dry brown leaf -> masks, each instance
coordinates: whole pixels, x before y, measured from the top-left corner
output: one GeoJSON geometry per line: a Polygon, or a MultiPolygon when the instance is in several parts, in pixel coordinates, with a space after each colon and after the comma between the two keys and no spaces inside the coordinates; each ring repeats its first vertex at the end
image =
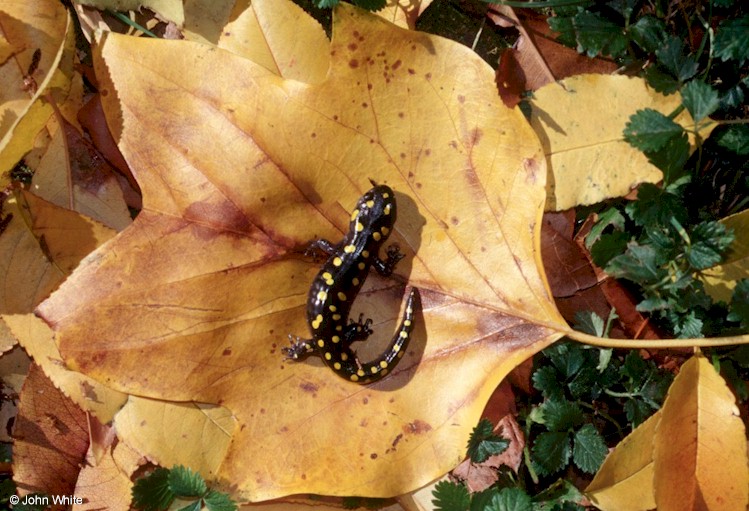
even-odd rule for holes
{"type": "Polygon", "coordinates": [[[661,411],[661,418],[656,431],[654,443],[654,478],[655,500],[659,511],[679,511],[687,509],[713,510],[717,511],[746,510],[749,502],[749,471],[745,428],[733,394],[711,364],[703,356],[695,356],[683,364],[669,391],[661,411]]]}
{"type": "Polygon", "coordinates": [[[130,510],[131,493],[133,484],[131,477],[144,461],[142,457],[126,443],[121,441],[114,445],[110,444],[96,465],[86,464],[80,472],[74,495],[85,500],[84,504],[76,507],[76,511],[97,511],[105,509],[109,511],[126,511],[130,510]]]}
{"type": "Polygon", "coordinates": [[[203,45],[107,36],[95,61],[110,125],[143,191],[144,208],[134,224],[89,257],[59,291],[39,309],[58,332],[60,350],[68,364],[120,390],[162,400],[218,403],[234,412],[239,425],[217,474],[220,481],[235,488],[237,496],[259,500],[300,492],[384,496],[404,493],[449,470],[462,458],[465,443],[490,393],[509,370],[568,330],[555,309],[542,274],[538,236],[544,196],[544,165],[540,146],[520,113],[504,109],[496,96],[491,69],[465,47],[442,39],[397,28],[343,4],[336,12],[330,73],[320,85],[282,79],[241,57],[203,45]],[[360,351],[365,359],[377,352],[394,328],[406,278],[423,292],[417,330],[407,355],[389,378],[366,388],[338,379],[317,359],[299,364],[284,363],[280,352],[288,333],[305,334],[305,296],[317,265],[297,254],[314,235],[337,241],[346,229],[352,207],[372,177],[395,188],[401,212],[393,236],[406,255],[395,281],[371,277],[352,310],[374,315],[375,336],[360,351]],[[461,72],[442,72],[457,65],[461,72]]]}
{"type": "Polygon", "coordinates": [[[19,411],[14,428],[13,477],[20,495],[37,492],[53,495],[73,495],[80,468],[85,458],[89,443],[86,414],[56,388],[37,365],[32,365],[22,391],[19,406],[19,411]]]}

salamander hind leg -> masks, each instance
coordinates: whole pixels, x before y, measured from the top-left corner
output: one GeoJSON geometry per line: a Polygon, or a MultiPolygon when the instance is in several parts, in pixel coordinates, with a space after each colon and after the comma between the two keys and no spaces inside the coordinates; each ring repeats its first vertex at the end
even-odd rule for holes
{"type": "Polygon", "coordinates": [[[299,360],[304,358],[311,354],[314,350],[311,339],[303,339],[289,334],[289,338],[291,346],[282,348],[282,352],[285,356],[285,360],[299,360]]]}
{"type": "Polygon", "coordinates": [[[335,371],[341,376],[354,382],[362,384],[372,383],[386,376],[397,364],[403,356],[412,335],[414,327],[414,315],[419,299],[419,293],[417,288],[412,288],[406,303],[406,308],[400,326],[396,331],[387,350],[379,357],[371,362],[361,363],[355,356],[341,362],[341,369],[335,371]]]}

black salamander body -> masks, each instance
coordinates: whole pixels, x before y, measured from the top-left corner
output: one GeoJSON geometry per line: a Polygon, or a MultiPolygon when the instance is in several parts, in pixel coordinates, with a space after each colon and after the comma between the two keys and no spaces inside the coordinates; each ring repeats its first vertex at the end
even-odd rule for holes
{"type": "Polygon", "coordinates": [[[383,276],[390,276],[396,264],[403,256],[395,246],[388,247],[386,260],[379,259],[379,251],[389,237],[396,220],[396,203],[392,189],[384,185],[377,185],[373,182],[374,187],[361,197],[352,213],[348,233],[341,243],[334,245],[325,240],[317,240],[310,246],[326,253],[330,256],[313,281],[309,292],[307,304],[307,319],[313,339],[305,339],[289,336],[292,342],[291,347],[283,349],[287,360],[298,360],[314,353],[318,354],[335,373],[349,381],[365,384],[381,379],[394,367],[403,355],[414,326],[414,309],[418,294],[417,288],[412,288],[407,299],[405,312],[401,322],[387,350],[375,360],[365,363],[360,362],[350,346],[352,342],[366,340],[372,332],[370,318],[362,322],[363,314],[356,322],[348,319],[352,304],[360,290],[372,266],[383,276]]]}

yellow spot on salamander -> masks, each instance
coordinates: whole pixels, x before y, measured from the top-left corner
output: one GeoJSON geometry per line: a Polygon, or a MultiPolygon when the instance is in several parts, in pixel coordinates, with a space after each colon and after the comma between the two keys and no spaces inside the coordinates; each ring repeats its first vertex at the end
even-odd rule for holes
{"type": "Polygon", "coordinates": [[[337,325],[335,328],[336,331],[342,331],[342,327],[341,325],[337,325]]]}
{"type": "Polygon", "coordinates": [[[317,296],[317,300],[322,301],[324,301],[327,297],[327,292],[322,290],[318,292],[317,296]]]}
{"type": "Polygon", "coordinates": [[[364,227],[362,223],[361,222],[357,222],[355,226],[355,228],[356,232],[360,232],[364,230],[364,227]]]}
{"type": "Polygon", "coordinates": [[[376,241],[379,241],[381,238],[382,237],[380,233],[379,232],[375,232],[372,234],[372,238],[376,241]]]}
{"type": "Polygon", "coordinates": [[[374,205],[374,201],[372,200],[368,200],[366,203],[367,207],[372,208],[374,205]]]}
{"type": "Polygon", "coordinates": [[[335,362],[333,366],[336,370],[340,370],[341,368],[341,364],[339,362],[335,362]]]}
{"type": "Polygon", "coordinates": [[[386,192],[382,194],[382,198],[385,199],[389,198],[390,194],[386,192]]]}
{"type": "Polygon", "coordinates": [[[333,261],[333,265],[337,267],[341,266],[342,263],[342,259],[339,257],[335,257],[333,261]]]}
{"type": "Polygon", "coordinates": [[[383,369],[387,368],[388,364],[387,362],[383,360],[384,361],[380,361],[380,367],[383,369]]]}
{"type": "Polygon", "coordinates": [[[389,204],[387,204],[384,209],[383,211],[385,215],[389,215],[391,211],[391,205],[389,204]]]}
{"type": "Polygon", "coordinates": [[[403,324],[405,325],[403,326],[411,326],[412,322],[411,320],[404,320],[403,324]]]}
{"type": "Polygon", "coordinates": [[[379,370],[380,369],[376,366],[372,366],[374,367],[371,367],[371,371],[373,374],[378,372],[379,370]]]}
{"type": "Polygon", "coordinates": [[[341,315],[339,314],[334,314],[333,313],[332,318],[335,321],[339,321],[341,319],[341,315]]]}
{"type": "Polygon", "coordinates": [[[361,377],[365,376],[365,372],[361,369],[360,368],[357,372],[357,375],[361,377]]]}
{"type": "Polygon", "coordinates": [[[341,353],[341,360],[343,361],[347,361],[348,359],[348,355],[345,353],[341,353]]]}
{"type": "Polygon", "coordinates": [[[362,257],[364,258],[368,258],[370,254],[370,252],[366,250],[363,250],[361,253],[362,257]]]}
{"type": "Polygon", "coordinates": [[[335,284],[331,273],[327,272],[322,273],[322,277],[325,281],[328,286],[335,284]]]}
{"type": "Polygon", "coordinates": [[[394,347],[393,345],[392,351],[397,353],[398,352],[400,351],[401,347],[400,345],[395,345],[394,347]]]}
{"type": "Polygon", "coordinates": [[[339,300],[344,301],[346,301],[347,297],[346,297],[345,293],[341,292],[338,292],[337,296],[339,300]]]}
{"type": "Polygon", "coordinates": [[[325,346],[325,343],[321,338],[317,343],[320,348],[321,346],[321,348],[325,346]]]}
{"type": "Polygon", "coordinates": [[[326,360],[331,360],[332,358],[332,354],[330,352],[326,352],[325,355],[324,354],[326,360]]]}
{"type": "Polygon", "coordinates": [[[404,331],[401,331],[399,335],[399,337],[404,339],[408,337],[408,333],[404,331]]]}
{"type": "Polygon", "coordinates": [[[359,285],[360,281],[358,278],[354,277],[352,280],[352,285],[357,286],[359,285]]]}
{"type": "Polygon", "coordinates": [[[359,213],[359,211],[358,209],[354,209],[351,215],[351,221],[354,221],[357,217],[359,213]]]}
{"type": "Polygon", "coordinates": [[[350,377],[350,380],[354,382],[357,382],[359,379],[358,375],[354,374],[353,373],[350,377]]]}
{"type": "Polygon", "coordinates": [[[382,376],[384,376],[388,373],[388,369],[383,369],[381,372],[382,376]]]}
{"type": "Polygon", "coordinates": [[[353,245],[346,245],[344,248],[344,252],[348,254],[353,253],[355,250],[355,246],[353,245]]]}
{"type": "Polygon", "coordinates": [[[380,228],[382,235],[388,235],[390,231],[390,229],[384,226],[380,228]]]}
{"type": "Polygon", "coordinates": [[[314,329],[320,328],[319,327],[323,319],[322,315],[320,314],[318,314],[311,324],[314,329]]]}
{"type": "Polygon", "coordinates": [[[332,340],[333,343],[337,343],[340,342],[340,337],[336,335],[334,335],[331,340],[332,340]]]}
{"type": "Polygon", "coordinates": [[[359,262],[357,266],[359,270],[364,270],[366,266],[367,265],[363,262],[359,262]]]}
{"type": "Polygon", "coordinates": [[[404,353],[403,351],[399,351],[397,355],[398,358],[402,358],[402,357],[404,353]]]}
{"type": "Polygon", "coordinates": [[[329,308],[329,309],[331,312],[335,312],[337,309],[338,308],[334,305],[330,305],[329,308]]]}

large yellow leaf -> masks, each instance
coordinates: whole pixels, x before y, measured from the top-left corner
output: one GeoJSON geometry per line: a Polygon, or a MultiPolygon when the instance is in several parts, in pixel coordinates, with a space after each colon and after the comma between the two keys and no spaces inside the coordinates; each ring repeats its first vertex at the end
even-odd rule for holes
{"type": "Polygon", "coordinates": [[[723,263],[701,272],[698,277],[704,282],[706,292],[716,301],[720,300],[730,303],[734,290],[737,281],[746,278],[749,273],[749,209],[720,220],[726,227],[733,230],[736,239],[731,245],[731,249],[723,263]]]}
{"type": "Polygon", "coordinates": [[[749,502],[749,474],[745,428],[733,395],[724,381],[704,357],[696,356],[683,364],[670,389],[662,409],[662,415],[656,432],[654,444],[654,484],[657,507],[661,511],[694,509],[723,511],[738,510],[745,511],[749,502]]]}
{"type": "MultiPolygon", "coordinates": [[[[541,267],[539,236],[546,173],[542,148],[520,112],[505,109],[497,97],[492,70],[465,46],[398,28],[344,4],[335,12],[328,78],[314,85],[281,78],[244,58],[216,48],[177,41],[153,41],[111,35],[102,42],[95,63],[110,126],[143,191],[143,209],[133,225],[91,255],[38,311],[57,331],[60,350],[68,365],[124,392],[163,400],[214,403],[232,410],[238,423],[222,465],[208,470],[243,498],[262,500],[293,493],[384,496],[400,494],[423,485],[455,466],[464,455],[464,445],[490,394],[507,371],[569,330],[554,307],[541,267]],[[405,357],[388,378],[366,388],[338,378],[317,359],[297,364],[284,363],[280,350],[288,333],[306,336],[304,314],[307,289],[319,266],[301,255],[309,239],[318,236],[338,242],[347,228],[351,207],[369,186],[370,177],[395,188],[400,213],[392,238],[406,255],[392,280],[371,276],[352,309],[374,318],[375,335],[358,351],[365,359],[381,350],[394,329],[406,282],[421,289],[422,302],[413,339],[405,357]]],[[[172,447],[156,459],[175,459],[172,447]]],[[[216,447],[208,437],[204,450],[216,447]]]]}

